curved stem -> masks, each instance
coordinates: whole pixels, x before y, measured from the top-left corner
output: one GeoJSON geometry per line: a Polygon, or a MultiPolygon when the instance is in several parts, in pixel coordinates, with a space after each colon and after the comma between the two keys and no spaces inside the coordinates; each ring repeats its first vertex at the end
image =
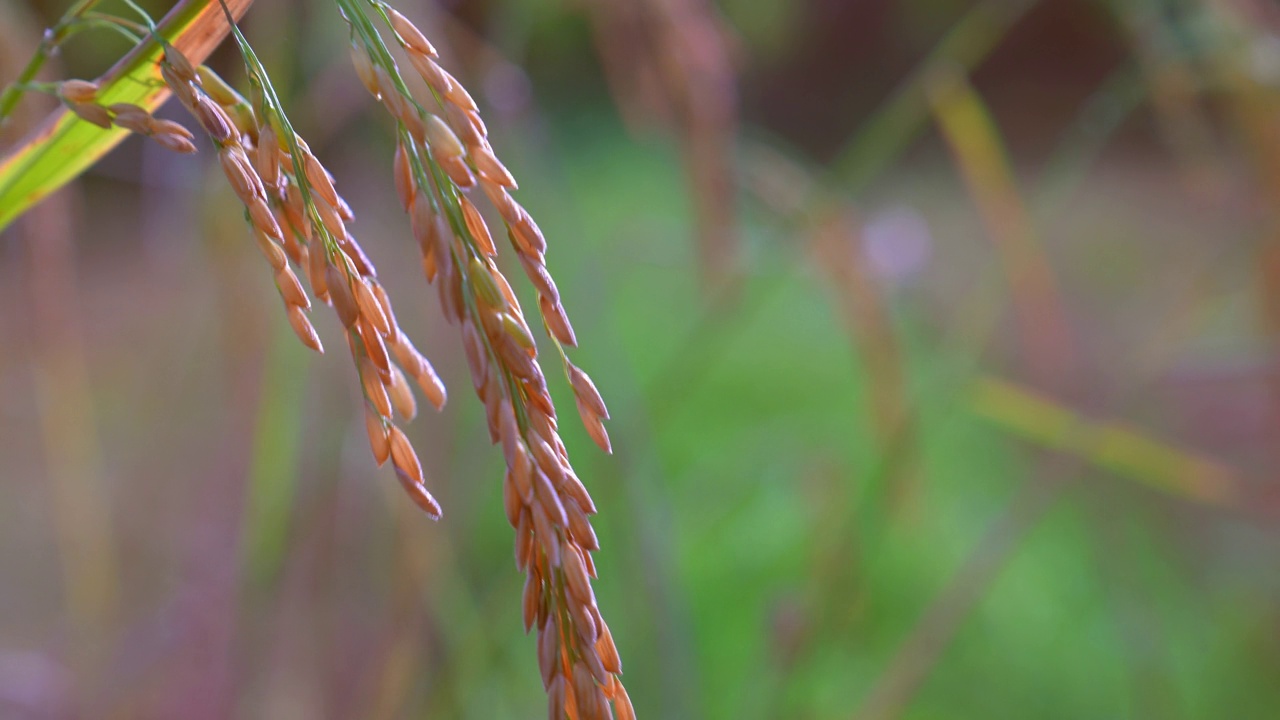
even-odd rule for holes
{"type": "Polygon", "coordinates": [[[58,46],[68,35],[70,26],[91,10],[101,0],[80,0],[68,10],[54,27],[47,30],[35,53],[16,80],[7,86],[0,95],[0,124],[4,123],[12,113],[25,90],[58,46]]]}

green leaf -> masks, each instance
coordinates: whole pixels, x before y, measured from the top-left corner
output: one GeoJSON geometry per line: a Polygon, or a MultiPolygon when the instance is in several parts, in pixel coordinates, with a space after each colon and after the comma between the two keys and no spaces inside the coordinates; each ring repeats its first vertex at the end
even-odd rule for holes
{"type": "MultiPolygon", "coordinates": [[[[86,122],[63,108],[53,113],[15,148],[0,159],[0,231],[42,199],[76,177],[124,139],[128,131],[117,128],[105,130],[86,122]]],[[[153,111],[167,99],[169,92],[161,81],[158,62],[163,50],[154,38],[149,38],[124,57],[99,80],[98,100],[102,104],[131,103],[153,111]]],[[[217,47],[231,30],[219,2],[207,0],[183,0],[159,23],[158,34],[195,63],[200,63],[217,47]]],[[[236,19],[242,16],[254,0],[226,0],[227,7],[236,19]]]]}

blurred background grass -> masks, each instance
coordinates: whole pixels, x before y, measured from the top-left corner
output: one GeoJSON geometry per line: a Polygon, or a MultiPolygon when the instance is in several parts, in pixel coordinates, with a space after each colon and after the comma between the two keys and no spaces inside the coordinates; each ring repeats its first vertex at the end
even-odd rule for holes
{"type": "MultiPolygon", "coordinates": [[[[575,423],[564,421],[565,440],[601,510],[598,596],[623,656],[627,684],[641,718],[1270,718],[1280,716],[1280,540],[1275,468],[1280,427],[1280,14],[1262,0],[864,0],[484,1],[400,3],[481,101],[497,148],[550,241],[549,261],[583,344],[574,359],[595,377],[611,406],[615,455],[602,456],[575,423]]],[[[393,196],[389,126],[349,70],[340,18],[326,3],[262,0],[243,26],[290,101],[290,114],[357,211],[357,229],[410,329],[454,392],[448,408],[409,425],[446,519],[426,522],[368,457],[353,374],[337,356],[310,357],[291,334],[231,196],[209,165],[131,140],[0,238],[0,718],[501,718],[537,715],[543,706],[531,639],[520,635],[519,587],[500,496],[500,456],[487,439],[456,336],[442,321],[393,196]]],[[[11,78],[63,4],[6,0],[0,7],[0,77],[11,78]]],[[[61,77],[93,77],[126,49],[116,36],[84,34],[59,59],[61,77]]],[[[212,64],[237,79],[227,47],[212,64]]],[[[325,345],[338,348],[336,327],[318,322],[325,345]]]]}

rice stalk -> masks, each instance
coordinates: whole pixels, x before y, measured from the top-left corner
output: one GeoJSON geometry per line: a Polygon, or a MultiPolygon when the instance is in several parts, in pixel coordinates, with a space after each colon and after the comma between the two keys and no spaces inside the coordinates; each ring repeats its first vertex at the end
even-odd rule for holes
{"type": "MultiPolygon", "coordinates": [[[[591,587],[596,570],[591,554],[600,547],[589,519],[596,506],[570,464],[529,322],[497,260],[503,236],[536,292],[538,313],[574,394],[579,416],[592,440],[608,453],[607,408],[592,379],[566,355],[578,341],[546,262],[547,241],[531,215],[509,194],[518,184],[491,147],[478,106],[461,83],[439,65],[437,52],[421,31],[395,9],[369,0],[338,0],[351,29],[353,62],[363,83],[396,119],[398,144],[392,164],[399,198],[409,218],[428,282],[436,286],[445,317],[458,328],[476,391],[484,405],[492,442],[501,443],[507,467],[503,488],[507,518],[516,531],[516,566],[527,575],[522,610],[526,631],[538,627],[538,657],[552,719],[634,718],[634,711],[620,679],[621,660],[591,587]],[[372,18],[380,18],[431,91],[436,107],[429,113],[410,93],[372,18]],[[502,224],[491,228],[479,206],[483,201],[494,208],[502,224]]],[[[117,101],[113,86],[77,79],[27,88],[51,92],[79,121],[108,130],[133,131],[179,153],[197,152],[193,135],[182,126],[150,114],[160,92],[174,95],[208,138],[273,278],[292,328],[306,348],[324,352],[310,315],[313,301],[330,306],[342,326],[365,402],[364,415],[372,453],[379,466],[390,460],[408,497],[432,518],[440,518],[441,508],[424,484],[422,464],[398,422],[412,419],[418,410],[410,379],[437,410],[446,402],[446,392],[435,371],[400,328],[390,298],[377,279],[377,271],[349,227],[355,216],[328,170],[293,129],[261,63],[235,25],[231,8],[219,3],[242,54],[251,87],[247,98],[166,39],[144,10],[125,0],[140,16],[159,57],[141,70],[159,76],[163,90],[150,89],[146,105],[117,101]]]]}
{"type": "Polygon", "coordinates": [[[396,121],[398,142],[392,162],[398,195],[421,253],[425,276],[437,289],[444,317],[458,328],[476,393],[484,404],[491,441],[501,444],[507,467],[503,484],[505,513],[516,534],[516,567],[526,574],[522,613],[526,632],[537,627],[539,666],[548,697],[550,719],[634,718],[634,711],[620,679],[622,661],[598,607],[590,581],[597,574],[590,554],[600,546],[588,518],[597,508],[573,469],[558,430],[557,411],[549,393],[530,326],[505,274],[498,268],[495,235],[474,202],[482,194],[501,219],[500,230],[537,294],[538,312],[574,392],[578,413],[591,438],[608,453],[612,447],[603,423],[609,411],[590,377],[568,359],[565,348],[576,346],[577,339],[545,260],[547,242],[531,215],[509,194],[518,184],[491,147],[477,105],[461,83],[438,64],[438,54],[422,32],[406,17],[385,4],[343,0],[342,6],[351,30],[353,64],[364,85],[396,121]],[[437,112],[428,112],[410,93],[370,14],[382,19],[418,75],[431,90],[437,112]]]}
{"type": "Polygon", "coordinates": [[[311,297],[332,307],[342,326],[365,400],[365,423],[376,464],[391,460],[401,484],[411,501],[434,519],[442,515],[441,507],[424,485],[422,465],[407,438],[393,420],[393,407],[405,421],[416,415],[416,402],[405,378],[412,378],[435,408],[442,408],[447,393],[435,370],[398,325],[389,297],[378,281],[376,269],[348,228],[355,214],[336,190],[333,178],[291,126],[250,48],[241,42],[255,95],[252,104],[206,67],[195,68],[174,48],[166,47],[161,72],[169,88],[200,125],[216,148],[223,173],[243,206],[258,247],[270,267],[291,326],[304,346],[321,353],[324,349],[309,316],[311,297]],[[305,277],[312,294],[307,293],[299,276],[305,277]]]}

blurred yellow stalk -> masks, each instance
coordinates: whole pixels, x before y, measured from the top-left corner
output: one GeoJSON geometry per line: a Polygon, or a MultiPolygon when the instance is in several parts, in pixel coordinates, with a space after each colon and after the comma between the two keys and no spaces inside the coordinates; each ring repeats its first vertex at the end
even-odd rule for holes
{"type": "Polygon", "coordinates": [[[1069,329],[1059,296],[1054,275],[1026,208],[1018,192],[1016,179],[998,129],[985,105],[963,74],[953,68],[938,69],[928,83],[928,91],[936,119],[1001,261],[1018,318],[1024,356],[1030,370],[1040,383],[1055,384],[1072,374],[1071,343],[1069,329]]]}
{"type": "Polygon", "coordinates": [[[971,391],[971,406],[977,415],[1026,440],[1077,456],[1085,461],[1130,479],[1189,500],[1224,505],[1239,499],[1238,481],[1229,469],[1216,462],[1183,450],[1122,422],[1091,420],[1051,399],[1003,379],[984,377],[975,382],[971,391]]]}

